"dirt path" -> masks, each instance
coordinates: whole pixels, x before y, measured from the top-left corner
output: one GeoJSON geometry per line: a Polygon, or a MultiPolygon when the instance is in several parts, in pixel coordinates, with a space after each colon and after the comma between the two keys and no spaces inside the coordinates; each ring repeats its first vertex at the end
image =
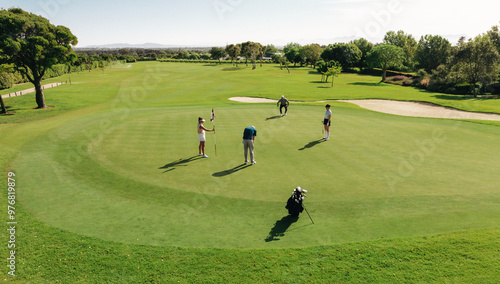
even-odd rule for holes
{"type": "MultiPolygon", "coordinates": [[[[495,114],[470,112],[424,103],[374,99],[368,99],[366,100],[336,100],[343,102],[352,103],[364,108],[375,111],[385,113],[397,115],[417,117],[441,118],[454,119],[464,119],[500,121],[500,114],[495,114]]],[[[247,103],[277,103],[278,100],[274,100],[263,98],[239,97],[233,97],[228,100],[247,103]]],[[[324,101],[316,101],[319,102],[326,102],[324,101]]]]}
{"type": "MultiPolygon", "coordinates": [[[[14,97],[23,95],[36,92],[34,86],[33,88],[28,89],[3,95],[2,94],[2,98],[14,97]]],[[[42,89],[45,89],[59,86],[60,85],[65,84],[63,83],[49,83],[51,84],[46,84],[42,86],[42,89]]]]}

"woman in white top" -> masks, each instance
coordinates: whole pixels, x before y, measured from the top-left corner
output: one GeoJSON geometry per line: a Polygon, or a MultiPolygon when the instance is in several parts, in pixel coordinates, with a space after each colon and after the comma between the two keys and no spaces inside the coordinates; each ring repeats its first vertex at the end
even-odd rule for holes
{"type": "Polygon", "coordinates": [[[197,127],[198,135],[198,141],[200,142],[199,147],[199,155],[205,157],[203,158],[208,158],[207,154],[206,156],[205,153],[205,140],[206,142],[205,135],[205,131],[214,131],[214,127],[212,130],[206,129],[203,125],[203,124],[205,121],[203,118],[199,117],[198,119],[198,123],[199,122],[197,127]]]}
{"type": "Polygon", "coordinates": [[[328,104],[325,106],[326,110],[324,120],[323,122],[325,131],[325,136],[324,138],[326,141],[329,140],[330,131],[329,130],[331,122],[332,111],[330,109],[330,104],[328,104]]]}

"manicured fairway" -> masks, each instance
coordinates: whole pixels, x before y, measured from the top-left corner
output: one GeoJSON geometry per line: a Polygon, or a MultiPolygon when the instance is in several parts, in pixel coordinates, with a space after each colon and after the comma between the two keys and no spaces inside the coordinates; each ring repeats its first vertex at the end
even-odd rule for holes
{"type": "MultiPolygon", "coordinates": [[[[148,62],[71,75],[73,84],[46,90],[46,102],[56,108],[33,111],[34,95],[6,99],[6,104],[14,114],[0,117],[0,167],[15,172],[18,231],[17,257],[20,277],[13,280],[32,282],[178,282],[250,283],[359,282],[498,282],[498,241],[500,170],[500,128],[497,123],[408,117],[372,112],[348,103],[332,102],[334,114],[331,139],[324,143],[321,122],[324,112],[324,103],[292,103],[287,117],[279,117],[275,104],[247,104],[228,101],[228,97],[245,96],[276,98],[283,94],[293,100],[374,98],[429,101],[468,110],[500,112],[498,100],[451,99],[419,90],[378,83],[377,77],[342,74],[333,89],[317,82],[320,76],[307,68],[293,69],[291,74],[271,65],[256,69],[214,65],[148,62]],[[213,132],[206,133],[208,159],[199,158],[196,129],[197,117],[204,116],[208,128],[213,127],[209,119],[212,106],[215,110],[217,152],[215,156],[213,132]],[[296,185],[309,190],[305,203],[314,225],[304,211],[298,220],[287,219],[286,201],[296,185]],[[251,125],[257,126],[256,165],[244,166],[242,138],[243,128],[251,125]]],[[[2,234],[0,240],[7,245],[7,236],[2,234]]],[[[5,193],[0,200],[5,205],[7,201],[5,193]]]]}
{"type": "Polygon", "coordinates": [[[195,127],[198,116],[209,117],[210,107],[144,107],[131,110],[118,109],[90,114],[61,125],[26,144],[14,164],[18,173],[23,176],[21,199],[29,211],[45,222],[80,234],[129,243],[199,247],[233,247],[254,248],[298,246],[309,246],[392,237],[427,235],[466,229],[495,226],[500,212],[497,206],[500,181],[494,178],[500,167],[497,154],[493,153],[499,136],[498,128],[482,125],[448,120],[409,118],[366,111],[343,103],[334,104],[335,114],[332,140],[325,142],[321,140],[322,106],[294,106],[287,117],[280,118],[275,107],[270,104],[221,106],[216,108],[217,145],[218,155],[214,154],[212,133],[207,133],[208,160],[198,157],[195,127]],[[277,221],[286,216],[285,202],[295,185],[309,190],[306,204],[316,223],[312,225],[306,214],[292,224],[281,241],[271,242],[265,241],[277,221]],[[256,145],[256,166],[243,166],[242,128],[254,124],[258,130],[256,145]]]}

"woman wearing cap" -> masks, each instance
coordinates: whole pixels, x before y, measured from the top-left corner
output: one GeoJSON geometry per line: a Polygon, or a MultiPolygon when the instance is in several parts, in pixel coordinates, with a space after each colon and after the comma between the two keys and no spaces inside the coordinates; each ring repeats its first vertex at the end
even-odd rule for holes
{"type": "Polygon", "coordinates": [[[203,118],[199,117],[198,119],[198,123],[199,122],[197,127],[198,135],[198,141],[200,142],[199,147],[199,156],[203,156],[204,158],[208,158],[208,157],[205,153],[205,140],[206,142],[205,135],[205,131],[214,131],[214,127],[212,130],[206,129],[203,125],[203,124],[205,121],[203,118]]]}
{"type": "Polygon", "coordinates": [[[325,106],[326,110],[324,120],[323,122],[325,131],[325,136],[324,138],[326,141],[329,140],[330,131],[329,130],[331,122],[332,111],[330,109],[330,104],[328,104],[325,106]]]}

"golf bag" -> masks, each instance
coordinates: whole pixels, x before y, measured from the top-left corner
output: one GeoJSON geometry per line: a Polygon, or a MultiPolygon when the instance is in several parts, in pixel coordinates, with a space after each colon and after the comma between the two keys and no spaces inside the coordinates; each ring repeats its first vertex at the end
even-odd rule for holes
{"type": "Polygon", "coordinates": [[[304,193],[308,191],[304,190],[303,190],[299,187],[297,187],[293,192],[291,196],[287,201],[285,208],[288,209],[288,212],[291,216],[298,217],[300,213],[302,213],[304,209],[302,203],[305,197],[304,193]]]}

